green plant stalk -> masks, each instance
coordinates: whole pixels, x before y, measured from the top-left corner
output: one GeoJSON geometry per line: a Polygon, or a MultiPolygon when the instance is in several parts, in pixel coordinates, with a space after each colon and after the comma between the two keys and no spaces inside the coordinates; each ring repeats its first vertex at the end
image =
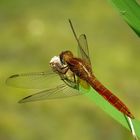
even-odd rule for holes
{"type": "MultiPolygon", "coordinates": [[[[83,95],[86,95],[88,97],[93,101],[109,115],[117,121],[123,126],[129,130],[130,132],[130,128],[126,119],[122,113],[120,112],[109,103],[94,90],[91,87],[89,91],[85,91],[84,89],[80,88],[81,92],[82,92],[86,93],[83,95]]],[[[132,120],[136,133],[137,136],[140,137],[140,121],[139,121],[135,119],[132,120]]]]}
{"type": "Polygon", "coordinates": [[[112,3],[115,8],[117,8],[117,9],[123,18],[127,23],[135,32],[140,38],[140,6],[137,2],[136,0],[107,0],[111,3],[112,3]]]}
{"type": "MultiPolygon", "coordinates": [[[[134,30],[136,34],[140,37],[140,4],[139,6],[140,2],[139,0],[139,4],[137,0],[108,0],[119,12],[120,14],[130,27],[134,30]]],[[[114,111],[112,112],[114,113],[110,114],[113,118],[119,122],[125,127],[130,130],[128,124],[125,120],[125,119],[121,113],[116,110],[113,110],[113,108],[111,108],[105,103],[103,103],[102,98],[101,100],[95,93],[95,97],[91,96],[93,95],[90,95],[92,100],[94,99],[92,98],[96,98],[99,99],[96,103],[101,107],[101,104],[105,105],[104,106],[103,110],[104,109],[108,114],[109,112],[107,111],[114,111]]],[[[134,128],[137,136],[140,137],[140,122],[137,120],[135,119],[131,122],[133,122],[134,128]]]]}

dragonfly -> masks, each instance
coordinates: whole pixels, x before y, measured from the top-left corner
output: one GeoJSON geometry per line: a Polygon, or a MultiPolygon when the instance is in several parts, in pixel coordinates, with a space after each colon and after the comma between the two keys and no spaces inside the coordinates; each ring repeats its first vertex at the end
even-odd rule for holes
{"type": "Polygon", "coordinates": [[[98,92],[102,97],[118,110],[125,115],[133,119],[135,119],[133,115],[125,104],[115,95],[100,82],[95,76],[92,70],[91,59],[90,61],[87,39],[85,34],[81,34],[78,38],[76,33],[72,24],[71,20],[69,20],[70,26],[78,45],[78,57],[75,57],[71,51],[65,51],[61,52],[59,56],[55,56],[51,59],[50,64],[51,71],[40,72],[26,73],[16,74],[9,77],[6,81],[7,84],[10,85],[18,87],[31,88],[42,89],[36,93],[30,95],[20,100],[19,103],[23,103],[42,100],[60,98],[74,96],[84,94],[78,91],[81,85],[83,88],[88,90],[88,89],[92,88],[98,92]],[[47,90],[46,88],[47,85],[47,90]]]}

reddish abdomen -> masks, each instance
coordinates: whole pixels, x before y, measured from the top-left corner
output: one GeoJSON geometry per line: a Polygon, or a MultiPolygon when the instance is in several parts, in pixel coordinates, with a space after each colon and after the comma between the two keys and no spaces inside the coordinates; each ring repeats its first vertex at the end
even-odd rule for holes
{"type": "Polygon", "coordinates": [[[134,117],[124,103],[116,96],[110,91],[105,87],[93,76],[93,78],[89,77],[91,78],[88,78],[87,82],[102,96],[111,104],[117,109],[126,115],[133,119],[134,119],[134,117]]]}

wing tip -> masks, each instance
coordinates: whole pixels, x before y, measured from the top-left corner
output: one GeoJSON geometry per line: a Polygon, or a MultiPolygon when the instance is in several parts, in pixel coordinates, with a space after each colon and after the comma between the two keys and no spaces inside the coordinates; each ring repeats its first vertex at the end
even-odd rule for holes
{"type": "Polygon", "coordinates": [[[82,34],[79,36],[83,36],[86,40],[87,39],[86,34],[82,34]]]}
{"type": "Polygon", "coordinates": [[[20,104],[25,103],[24,99],[22,99],[17,102],[20,104]]]}
{"type": "Polygon", "coordinates": [[[13,74],[15,75],[11,75],[8,79],[18,77],[20,75],[18,74],[13,74]]]}
{"type": "Polygon", "coordinates": [[[72,19],[68,18],[68,21],[71,22],[71,20],[72,19]]]}
{"type": "Polygon", "coordinates": [[[25,97],[17,102],[21,104],[22,103],[30,102],[28,100],[28,98],[29,98],[33,95],[28,95],[30,96],[25,97]]]}
{"type": "Polygon", "coordinates": [[[22,101],[22,99],[17,102],[17,103],[21,104],[25,102],[22,101]]]}
{"type": "Polygon", "coordinates": [[[9,80],[13,78],[15,78],[19,76],[19,74],[15,74],[10,76],[6,79],[5,83],[8,85],[9,85],[9,80]]]}

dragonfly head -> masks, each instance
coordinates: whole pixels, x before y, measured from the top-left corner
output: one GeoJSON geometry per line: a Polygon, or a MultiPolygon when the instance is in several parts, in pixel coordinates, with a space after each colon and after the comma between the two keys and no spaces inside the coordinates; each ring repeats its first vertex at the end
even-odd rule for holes
{"type": "Polygon", "coordinates": [[[72,57],[73,59],[73,55],[71,51],[65,51],[61,53],[60,56],[60,60],[62,64],[66,64],[72,57]]]}
{"type": "Polygon", "coordinates": [[[50,61],[50,65],[51,67],[54,71],[57,70],[57,67],[61,68],[62,67],[63,67],[61,62],[59,56],[54,56],[50,61]]]}

